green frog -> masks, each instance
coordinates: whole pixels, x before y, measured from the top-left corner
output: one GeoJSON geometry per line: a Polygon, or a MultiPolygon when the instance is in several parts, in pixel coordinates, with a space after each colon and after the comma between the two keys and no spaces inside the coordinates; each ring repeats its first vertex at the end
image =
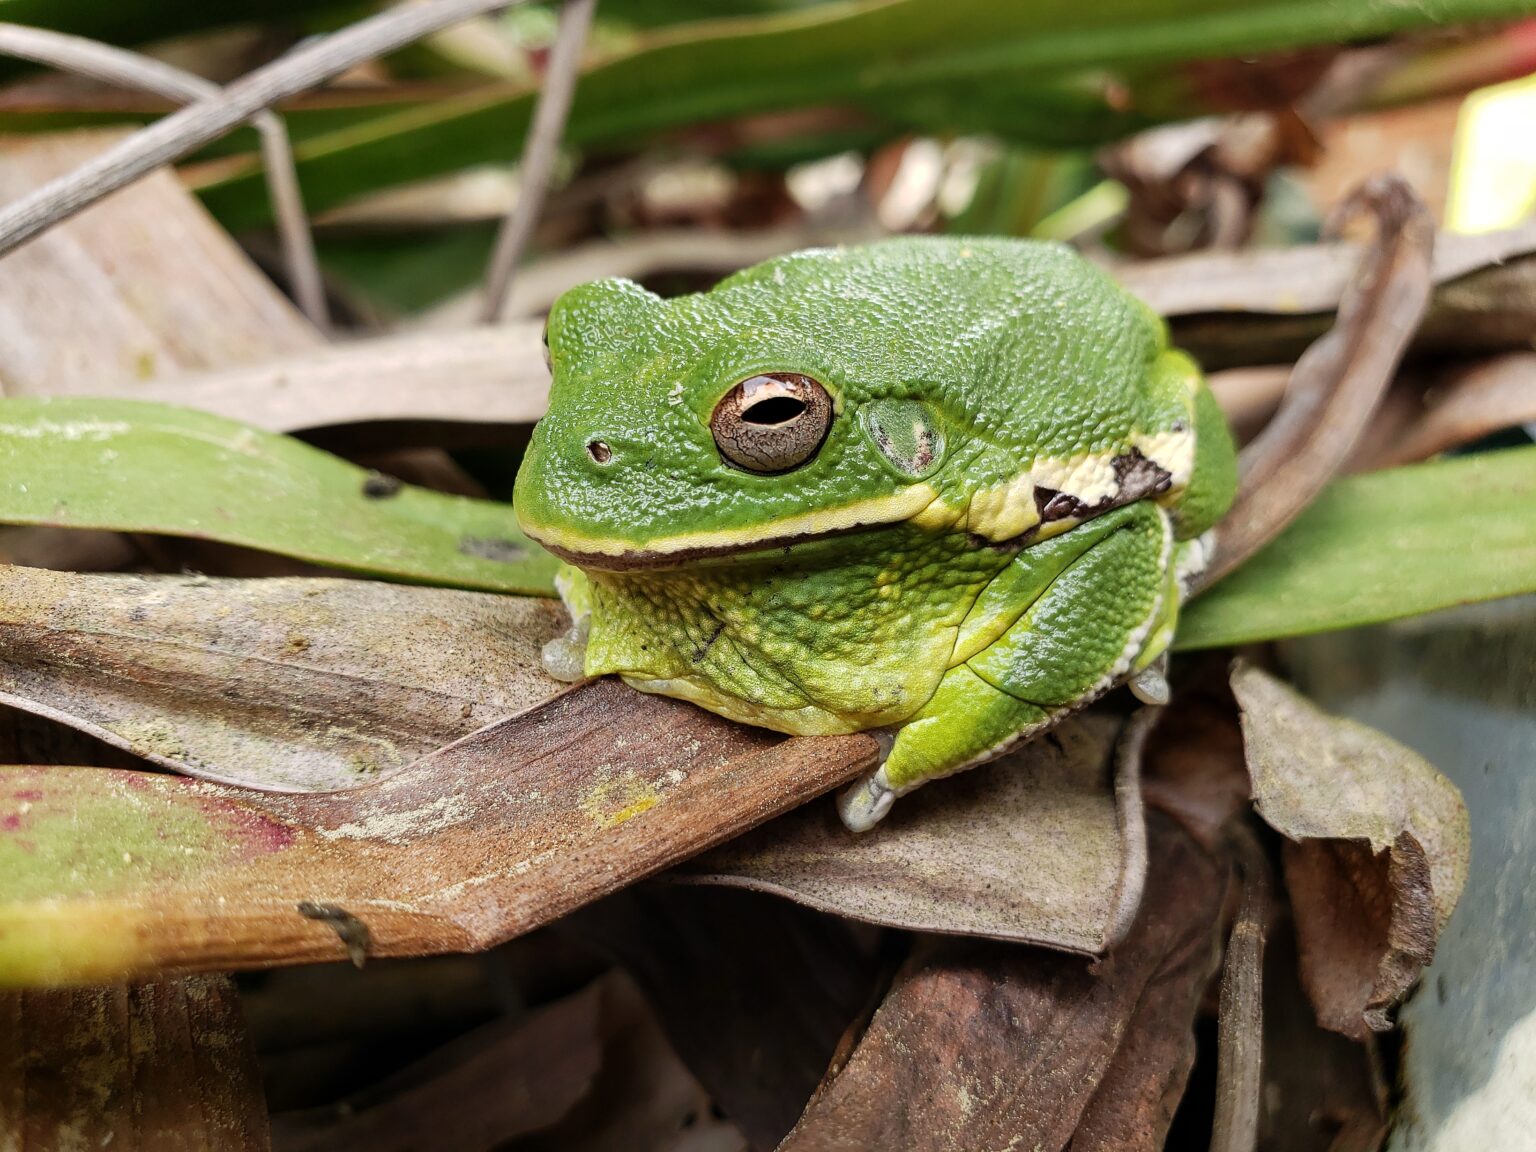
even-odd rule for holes
{"type": "Polygon", "coordinates": [[[907,237],[856,248],[814,249],[768,260],[702,293],[664,299],[625,279],[593,282],[564,293],[549,314],[545,342],[553,379],[548,414],[538,423],[515,485],[515,509],[525,532],[567,562],[557,582],[574,620],[571,633],[546,649],[546,665],[566,679],[615,673],[637,689],[681,698],[741,722],[801,735],[875,730],[884,761],[838,799],[843,822],[856,832],[874,826],[903,792],[999,755],[1123,682],[1149,702],[1167,699],[1163,669],[1186,586],[1211,554],[1213,528],[1235,496],[1235,448],[1222,415],[1194,362],[1168,344],[1165,324],[1103,271],[1064,245],[1009,239],[907,237]]]}

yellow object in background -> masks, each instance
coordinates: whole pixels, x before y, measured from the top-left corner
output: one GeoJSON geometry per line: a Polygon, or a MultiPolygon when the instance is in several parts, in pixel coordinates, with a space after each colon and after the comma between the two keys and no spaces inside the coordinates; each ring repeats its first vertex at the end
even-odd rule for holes
{"type": "Polygon", "coordinates": [[[1516,81],[1485,88],[1471,94],[1463,104],[1458,122],[1445,225],[1448,230],[1464,233],[1483,232],[1512,227],[1536,214],[1536,74],[1516,81]]]}

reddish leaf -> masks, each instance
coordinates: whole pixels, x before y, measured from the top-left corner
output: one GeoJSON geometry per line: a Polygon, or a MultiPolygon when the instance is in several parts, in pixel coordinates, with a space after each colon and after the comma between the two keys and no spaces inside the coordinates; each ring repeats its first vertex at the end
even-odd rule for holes
{"type": "Polygon", "coordinates": [[[365,937],[369,955],[408,955],[482,948],[517,935],[807,801],[874,766],[877,746],[868,735],[795,740],[737,726],[685,703],[640,694],[609,680],[584,685],[543,708],[475,734],[411,765],[377,787],[323,795],[272,795],[172,777],[65,767],[0,769],[0,984],[114,979],[174,970],[250,967],[338,957],[365,937]]]}

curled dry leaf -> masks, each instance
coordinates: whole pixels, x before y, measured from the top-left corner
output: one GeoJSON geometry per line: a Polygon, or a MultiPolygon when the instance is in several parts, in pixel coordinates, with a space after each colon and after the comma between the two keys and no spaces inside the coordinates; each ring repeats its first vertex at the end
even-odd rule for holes
{"type": "MultiPolygon", "coordinates": [[[[1230,827],[1250,806],[1250,785],[1244,763],[1241,735],[1234,707],[1225,686],[1227,669],[1225,661],[1219,661],[1221,692],[1210,691],[1206,668],[1186,669],[1184,682],[1149,744],[1142,780],[1144,803],[1171,816],[1210,853],[1224,852],[1230,847],[1230,827]]],[[[1214,673],[1218,659],[1208,661],[1209,670],[1214,673]]]]}
{"type": "Polygon", "coordinates": [[[877,745],[868,735],[794,740],[735,725],[688,704],[643,695],[612,681],[594,681],[414,762],[376,787],[329,794],[279,795],[154,774],[62,767],[0,769],[0,985],[100,981],[192,970],[219,970],[338,958],[348,954],[338,923],[355,942],[366,929],[369,956],[477,950],[518,935],[788,810],[873,767],[877,745]],[[304,915],[301,904],[327,909],[325,919],[304,915]]]}
{"type": "Polygon", "coordinates": [[[542,672],[539,647],[564,627],[564,614],[552,601],[334,579],[223,580],[199,577],[80,575],[11,567],[0,570],[0,702],[66,723],[162,766],[206,779],[274,790],[327,791],[376,783],[411,761],[490,723],[533,707],[567,688],[542,672]]]}
{"type": "Polygon", "coordinates": [[[1117,798],[1111,761],[1120,723],[1114,717],[1092,713],[1074,717],[1010,755],[908,796],[873,830],[856,836],[847,832],[830,809],[817,805],[793,813],[694,862],[683,873],[691,878],[774,893],[835,914],[901,928],[1042,944],[1087,954],[1101,953],[1123,934],[1140,900],[1146,865],[1139,792],[1133,779],[1117,798]]]}
{"type": "Polygon", "coordinates": [[[114,398],[0,398],[0,523],[101,528],[208,539],[269,551],[319,564],[406,581],[496,591],[551,595],[555,559],[521,534],[509,505],[446,495],[408,486],[381,485],[367,471],[303,443],[189,409],[114,398]]]}
{"type": "Polygon", "coordinates": [[[590,1089],[601,1063],[602,982],[524,1016],[503,1018],[474,1030],[341,1104],[273,1117],[273,1144],[284,1152],[329,1152],[336,1149],[366,1149],[370,1152],[480,1152],[559,1121],[590,1089]]]}
{"type": "Polygon", "coordinates": [[[1434,236],[1433,222],[1407,184],[1391,176],[1370,182],[1345,208],[1370,210],[1379,229],[1374,243],[1366,250],[1359,273],[1340,303],[1337,323],[1297,361],[1279,411],[1240,457],[1241,487],[1237,501],[1224,521],[1214,564],[1197,579],[1197,588],[1215,583],[1281,532],[1311,502],[1351,456],[1370,417],[1387,388],[1428,302],[1431,285],[1429,265],[1434,236]]]}
{"type": "Polygon", "coordinates": [[[217,1149],[232,1152],[265,1152],[269,1148],[267,1115],[255,1053],[248,1041],[237,991],[226,977],[195,978],[157,983],[0,992],[0,1146],[9,1149],[217,1149]]]}
{"type": "Polygon", "coordinates": [[[846,1064],[826,1082],[784,1144],[781,1152],[898,1148],[915,1152],[1024,1147],[1052,1152],[1068,1147],[1150,1152],[1160,1149],[1194,1055],[1193,1021],[1216,958],[1216,937],[1226,873],[1162,816],[1152,817],[1152,864],[1146,900],[1128,937],[1099,963],[1041,950],[973,941],[940,943],[909,961],[846,1064]]]}
{"type": "Polygon", "coordinates": [[[1460,446],[1503,429],[1536,422],[1536,352],[1519,352],[1497,357],[1460,372],[1430,394],[1423,412],[1373,465],[1387,466],[1420,460],[1460,446]]]}
{"type": "Polygon", "coordinates": [[[1228,369],[1214,373],[1207,379],[1211,390],[1239,441],[1245,443],[1261,430],[1280,403],[1290,378],[1292,368],[1288,365],[1265,365],[1228,369]]]}
{"type": "Polygon", "coordinates": [[[1302,978],[1322,1025],[1356,1038],[1390,1026],[1389,1012],[1429,961],[1467,877],[1470,836],[1468,818],[1457,789],[1421,757],[1374,729],[1326,714],[1290,688],[1257,669],[1241,664],[1233,673],[1232,686],[1241,708],[1245,745],[1258,813],[1286,838],[1283,861],[1300,944],[1302,978]]]}

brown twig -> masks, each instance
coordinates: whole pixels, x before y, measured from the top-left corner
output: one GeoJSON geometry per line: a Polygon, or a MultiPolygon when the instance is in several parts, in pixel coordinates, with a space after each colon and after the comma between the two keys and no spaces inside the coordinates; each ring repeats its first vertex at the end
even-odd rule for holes
{"type": "Polygon", "coordinates": [[[1366,253],[1351,289],[1343,296],[1336,324],[1298,359],[1279,412],[1240,456],[1242,486],[1236,504],[1226,519],[1214,563],[1196,583],[1195,591],[1216,582],[1281,532],[1318,494],[1351,455],[1428,306],[1432,285],[1429,261],[1435,232],[1429,215],[1407,184],[1393,175],[1371,181],[1345,205],[1345,212],[1368,208],[1377,218],[1378,237],[1366,253]]]}
{"type": "MultiPolygon", "coordinates": [[[[149,57],[76,36],[16,24],[0,23],[0,52],[119,86],[152,93],[185,104],[218,96],[220,88],[212,82],[149,57]]],[[[260,136],[269,193],[294,295],[304,315],[324,331],[329,323],[326,299],[285,124],[276,114],[264,109],[251,119],[260,136]]]]}
{"type": "Polygon", "coordinates": [[[586,38],[597,0],[565,0],[534,115],[519,167],[520,192],[502,225],[488,271],[482,315],[484,323],[495,323],[502,319],[518,264],[536,226],[548,190],[573,95],[586,38]]]}
{"type": "Polygon", "coordinates": [[[526,0],[432,0],[421,5],[394,7],[295,50],[239,79],[217,93],[170,114],[118,144],[70,174],[52,182],[0,210],[0,256],[54,224],[69,217],[113,191],[227,133],[271,105],[321,83],[365,61],[387,53],[454,24],[526,0]]]}
{"type": "Polygon", "coordinates": [[[1262,1041],[1263,1037],[1262,972],[1266,923],[1269,911],[1269,865],[1251,832],[1241,828],[1234,839],[1244,879],[1241,904],[1228,941],[1220,988],[1216,1102],[1210,1152],[1251,1152],[1256,1147],[1262,1086],[1262,1041]]]}

